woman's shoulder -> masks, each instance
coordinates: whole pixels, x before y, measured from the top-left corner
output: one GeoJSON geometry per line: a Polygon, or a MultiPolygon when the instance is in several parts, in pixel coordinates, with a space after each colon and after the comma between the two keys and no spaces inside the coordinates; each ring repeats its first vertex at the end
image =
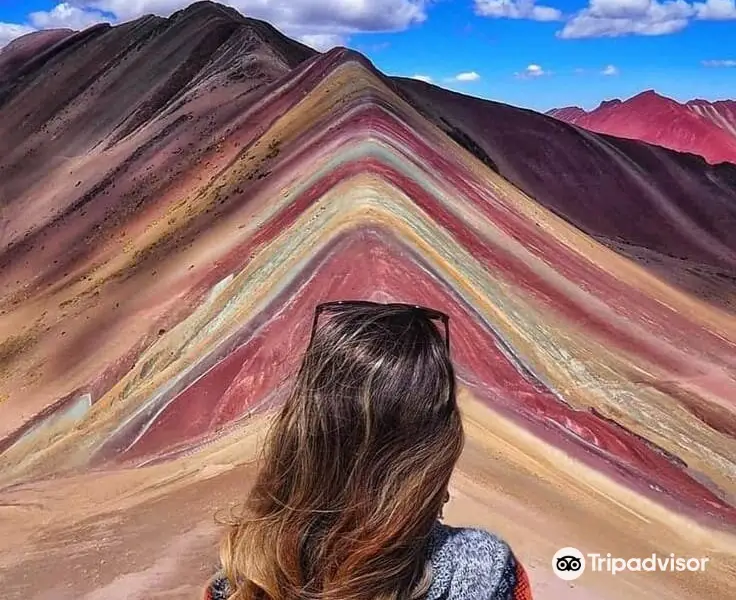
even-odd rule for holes
{"type": "Polygon", "coordinates": [[[522,599],[531,598],[528,579],[524,570],[507,542],[499,536],[487,530],[476,528],[448,526],[438,522],[433,530],[430,549],[433,572],[432,597],[466,598],[474,600],[479,599],[522,599]]]}
{"type": "Polygon", "coordinates": [[[453,563],[466,563],[476,565],[482,564],[487,567],[502,566],[513,556],[511,549],[505,540],[493,533],[484,529],[467,527],[454,527],[437,522],[432,533],[432,542],[431,546],[434,557],[440,560],[451,559],[453,563]]]}

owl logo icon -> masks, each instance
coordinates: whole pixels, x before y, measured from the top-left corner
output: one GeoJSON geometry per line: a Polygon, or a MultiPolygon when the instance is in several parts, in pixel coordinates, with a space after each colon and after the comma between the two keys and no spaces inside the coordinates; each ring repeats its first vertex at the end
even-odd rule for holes
{"type": "Polygon", "coordinates": [[[557,551],[553,557],[552,562],[553,571],[559,578],[567,581],[571,581],[580,577],[585,570],[585,556],[577,549],[573,547],[565,547],[557,551]]]}

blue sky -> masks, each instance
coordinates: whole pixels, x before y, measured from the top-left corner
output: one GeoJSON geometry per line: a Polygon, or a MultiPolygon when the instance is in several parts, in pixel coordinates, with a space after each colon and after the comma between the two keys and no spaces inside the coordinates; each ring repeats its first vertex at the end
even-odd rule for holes
{"type": "MultiPolygon", "coordinates": [[[[615,97],[626,98],[649,88],[682,101],[697,97],[711,99],[736,98],[736,6],[733,0],[547,0],[370,0],[231,0],[227,2],[247,15],[266,19],[287,33],[321,49],[337,44],[348,45],[368,55],[380,69],[389,74],[428,77],[435,83],[464,93],[540,110],[571,104],[592,108],[602,100],[615,97]],[[465,81],[455,79],[463,73],[465,81]]],[[[148,13],[167,15],[189,3],[185,0],[73,0],[63,3],[44,0],[0,0],[0,44],[33,29],[63,26],[79,29],[99,20],[124,21],[148,13]]]]}

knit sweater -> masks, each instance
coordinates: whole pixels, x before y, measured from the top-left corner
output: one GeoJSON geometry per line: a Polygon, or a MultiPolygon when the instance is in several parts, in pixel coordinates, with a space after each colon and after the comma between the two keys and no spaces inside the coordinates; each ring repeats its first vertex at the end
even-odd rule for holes
{"type": "MultiPolygon", "coordinates": [[[[432,568],[432,582],[425,600],[533,600],[527,575],[507,544],[495,535],[480,529],[451,527],[437,522],[431,532],[428,555],[432,568]]],[[[212,581],[205,595],[205,600],[227,600],[230,594],[228,580],[219,572],[212,581]]]]}

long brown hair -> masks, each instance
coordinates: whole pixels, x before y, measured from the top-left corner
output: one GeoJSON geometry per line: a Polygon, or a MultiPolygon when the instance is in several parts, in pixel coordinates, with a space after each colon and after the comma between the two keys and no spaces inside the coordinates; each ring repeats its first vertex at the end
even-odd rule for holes
{"type": "Polygon", "coordinates": [[[346,306],[325,315],[321,326],[315,329],[289,396],[275,420],[265,445],[262,467],[240,515],[231,522],[221,545],[221,561],[233,592],[231,600],[406,600],[425,596],[431,577],[425,554],[431,529],[441,510],[449,480],[463,447],[463,430],[455,393],[455,375],[445,340],[433,321],[420,311],[396,305],[346,306]]]}

